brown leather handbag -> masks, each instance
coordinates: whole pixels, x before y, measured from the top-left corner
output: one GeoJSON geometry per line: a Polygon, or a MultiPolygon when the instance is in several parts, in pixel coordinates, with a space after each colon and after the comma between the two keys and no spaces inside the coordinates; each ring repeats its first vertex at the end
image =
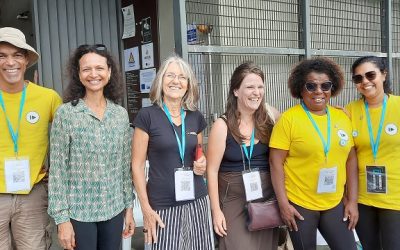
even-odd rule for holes
{"type": "Polygon", "coordinates": [[[270,200],[263,202],[253,202],[255,203],[250,202],[247,204],[248,220],[247,226],[249,231],[255,231],[280,227],[285,225],[281,218],[277,200],[270,200]]]}

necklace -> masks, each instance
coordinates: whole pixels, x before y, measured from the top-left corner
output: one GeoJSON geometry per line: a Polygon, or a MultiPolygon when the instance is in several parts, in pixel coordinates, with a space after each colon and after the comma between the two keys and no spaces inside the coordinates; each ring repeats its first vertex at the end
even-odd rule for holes
{"type": "Polygon", "coordinates": [[[180,117],[180,114],[176,115],[169,114],[172,116],[170,117],[176,118],[180,117]]]}

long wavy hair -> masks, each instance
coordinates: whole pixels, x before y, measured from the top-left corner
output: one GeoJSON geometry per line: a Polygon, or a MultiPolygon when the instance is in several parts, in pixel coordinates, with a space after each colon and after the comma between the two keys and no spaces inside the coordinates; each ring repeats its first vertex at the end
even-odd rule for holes
{"type": "MultiPolygon", "coordinates": [[[[234,94],[234,91],[240,88],[243,80],[247,75],[251,74],[255,74],[261,77],[261,78],[264,83],[264,74],[260,67],[251,61],[246,61],[248,62],[244,62],[235,69],[231,77],[230,83],[230,87],[228,95],[226,108],[225,115],[226,116],[228,129],[232,135],[238,143],[242,143],[246,138],[240,133],[239,127],[241,115],[238,109],[237,98],[234,94]]],[[[262,100],[260,105],[253,115],[254,122],[255,128],[255,137],[259,139],[263,144],[268,144],[272,129],[274,124],[273,119],[268,115],[265,104],[265,96],[263,96],[262,100]]]]}
{"type": "Polygon", "coordinates": [[[199,91],[198,82],[195,76],[193,71],[188,63],[183,59],[177,55],[174,54],[165,59],[165,60],[160,67],[151,87],[149,95],[151,102],[156,104],[162,108],[163,96],[164,96],[163,89],[163,78],[169,65],[172,63],[178,64],[180,68],[188,80],[188,87],[186,92],[182,99],[181,104],[183,108],[189,110],[193,111],[197,110],[197,103],[199,99],[199,91]]]}
{"type": "Polygon", "coordinates": [[[68,63],[67,70],[67,74],[69,81],[69,83],[64,93],[63,100],[64,103],[70,102],[77,103],[79,99],[84,97],[86,93],[86,90],[84,86],[81,82],[79,77],[80,65],[79,60],[86,54],[90,53],[94,53],[106,58],[108,67],[111,69],[111,75],[108,84],[104,87],[103,94],[106,98],[116,103],[120,102],[123,92],[123,88],[121,74],[117,64],[112,56],[105,46],[100,44],[94,45],[82,45],[77,48],[71,56],[68,63]]]}

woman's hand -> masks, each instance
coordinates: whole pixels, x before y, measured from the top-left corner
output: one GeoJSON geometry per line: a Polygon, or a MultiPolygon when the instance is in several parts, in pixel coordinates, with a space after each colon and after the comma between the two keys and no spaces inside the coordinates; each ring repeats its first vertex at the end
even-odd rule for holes
{"type": "Polygon", "coordinates": [[[349,221],[348,225],[348,229],[352,231],[355,227],[359,219],[358,206],[357,202],[353,202],[346,200],[344,202],[344,214],[343,221],[349,221]]]}
{"type": "Polygon", "coordinates": [[[122,235],[124,239],[127,238],[132,237],[133,233],[134,235],[135,226],[135,222],[133,216],[133,209],[131,208],[127,208],[125,214],[124,221],[125,219],[125,227],[123,231],[122,235]]]}
{"type": "Polygon", "coordinates": [[[58,236],[59,242],[61,246],[63,249],[72,250],[76,247],[75,242],[75,236],[72,224],[68,221],[69,222],[65,222],[58,225],[58,236]]]}
{"type": "Polygon", "coordinates": [[[226,221],[223,212],[219,209],[214,210],[212,212],[213,226],[215,231],[218,235],[222,237],[227,235],[227,230],[226,221]]]}
{"type": "Polygon", "coordinates": [[[294,206],[293,206],[289,203],[286,204],[281,206],[282,205],[279,205],[280,209],[281,217],[283,221],[288,227],[290,231],[294,231],[292,230],[298,231],[297,223],[296,222],[296,218],[300,220],[304,220],[304,219],[300,213],[296,210],[294,206]]]}
{"type": "Polygon", "coordinates": [[[194,174],[199,175],[204,175],[204,174],[206,171],[206,159],[204,155],[203,155],[196,161],[194,161],[194,163],[193,170],[194,174]]]}
{"type": "Polygon", "coordinates": [[[144,234],[145,244],[149,244],[156,243],[157,241],[157,234],[156,232],[157,228],[157,224],[162,228],[166,227],[165,226],[160,217],[152,208],[148,208],[148,209],[143,210],[143,214],[144,226],[143,230],[144,234]]]}

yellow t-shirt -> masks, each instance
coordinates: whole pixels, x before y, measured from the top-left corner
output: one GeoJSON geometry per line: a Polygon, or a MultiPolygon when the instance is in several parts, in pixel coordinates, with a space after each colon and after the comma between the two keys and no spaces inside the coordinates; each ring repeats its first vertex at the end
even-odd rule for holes
{"type": "MultiPolygon", "coordinates": [[[[20,123],[18,143],[19,152],[17,156],[24,157],[29,157],[31,182],[31,187],[38,182],[44,177],[45,173],[41,171],[46,159],[48,148],[48,136],[49,124],[53,119],[56,110],[62,101],[58,94],[53,90],[39,86],[33,83],[29,82],[26,88],[26,97],[20,123]]],[[[0,107],[0,193],[6,193],[5,175],[4,166],[4,160],[10,157],[14,157],[14,145],[7,124],[4,112],[0,107]]],[[[11,94],[3,91],[2,94],[8,118],[10,121],[15,132],[17,126],[22,92],[11,94]]],[[[30,192],[17,192],[23,195],[30,192]]]]}
{"type": "MultiPolygon", "coordinates": [[[[354,142],[358,157],[359,171],[359,203],[363,204],[387,209],[400,210],[400,96],[390,95],[387,102],[386,113],[383,125],[377,156],[376,164],[385,166],[387,178],[387,188],[386,193],[367,193],[366,170],[366,166],[374,164],[373,154],[371,148],[365,109],[364,103],[363,99],[352,102],[345,107],[350,115],[352,121],[354,142]]],[[[371,116],[373,135],[375,141],[381,116],[382,106],[377,108],[369,108],[370,118],[371,116]]]]}
{"type": "MultiPolygon", "coordinates": [[[[344,187],[346,180],[346,162],[350,151],[354,144],[351,134],[351,123],[349,119],[343,111],[332,107],[328,106],[331,118],[331,141],[326,164],[325,159],[323,144],[316,130],[301,105],[297,105],[285,111],[274,127],[271,137],[269,146],[272,148],[287,150],[288,154],[284,162],[285,184],[288,199],[292,202],[298,205],[311,210],[326,210],[335,207],[342,199],[344,192],[344,187]],[[337,174],[336,191],[328,193],[318,193],[317,191],[320,172],[321,168],[332,168],[337,166],[337,174]]],[[[311,114],[322,134],[325,141],[327,141],[327,115],[320,116],[311,114]]]]}

